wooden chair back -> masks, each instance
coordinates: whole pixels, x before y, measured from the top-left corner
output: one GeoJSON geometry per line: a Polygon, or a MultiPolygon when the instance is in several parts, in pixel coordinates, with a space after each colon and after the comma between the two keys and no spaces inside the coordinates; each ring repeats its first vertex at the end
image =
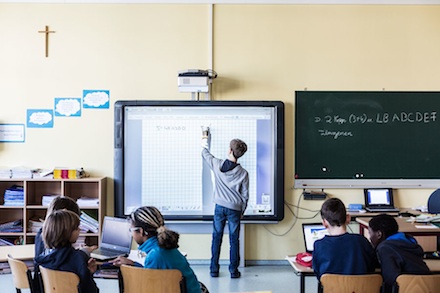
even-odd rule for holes
{"type": "Polygon", "coordinates": [[[27,266],[23,261],[15,259],[10,255],[8,255],[7,258],[9,266],[11,270],[14,285],[18,293],[21,292],[21,289],[30,289],[31,293],[33,293],[33,289],[30,284],[31,284],[32,278],[31,272],[27,266]]]}
{"type": "Polygon", "coordinates": [[[398,287],[398,293],[432,293],[440,291],[440,275],[417,275],[401,274],[396,280],[398,287]]]}
{"type": "Polygon", "coordinates": [[[39,266],[43,283],[45,293],[78,293],[79,277],[75,273],[63,271],[54,270],[46,268],[39,266]]]}
{"type": "Polygon", "coordinates": [[[324,293],[342,293],[346,292],[353,293],[380,293],[383,281],[381,274],[350,275],[328,274],[323,274],[320,280],[324,293]]]}
{"type": "Polygon", "coordinates": [[[120,282],[120,292],[128,293],[139,292],[147,293],[151,292],[158,293],[156,292],[167,293],[181,293],[181,287],[182,275],[180,271],[175,269],[148,269],[124,265],[120,268],[122,280],[120,282]]]}

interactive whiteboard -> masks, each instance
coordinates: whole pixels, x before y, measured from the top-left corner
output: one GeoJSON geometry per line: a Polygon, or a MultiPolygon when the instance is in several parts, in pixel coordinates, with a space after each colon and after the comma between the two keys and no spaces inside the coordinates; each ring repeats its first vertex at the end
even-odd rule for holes
{"type": "Polygon", "coordinates": [[[201,154],[201,126],[209,126],[211,133],[211,153],[218,158],[226,159],[231,139],[238,138],[246,142],[249,150],[238,162],[248,171],[250,180],[248,208],[246,210],[244,220],[255,221],[278,221],[283,218],[284,184],[284,105],[280,102],[249,101],[243,102],[155,101],[118,101],[115,105],[115,214],[119,216],[128,215],[139,206],[148,205],[156,206],[168,220],[212,220],[214,208],[212,197],[214,184],[209,167],[203,162],[201,154]]]}

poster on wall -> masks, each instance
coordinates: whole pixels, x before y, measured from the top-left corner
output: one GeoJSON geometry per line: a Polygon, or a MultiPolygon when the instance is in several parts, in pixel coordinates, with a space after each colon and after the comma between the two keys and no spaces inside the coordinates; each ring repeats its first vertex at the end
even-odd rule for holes
{"type": "Polygon", "coordinates": [[[54,105],[54,112],[56,117],[80,117],[81,115],[81,98],[55,98],[54,105]]]}
{"type": "Polygon", "coordinates": [[[108,90],[83,90],[83,108],[87,108],[92,109],[90,108],[99,109],[109,109],[110,101],[110,91],[108,90]]]}
{"type": "Polygon", "coordinates": [[[54,122],[54,117],[53,110],[51,109],[28,109],[27,112],[27,127],[30,128],[53,128],[54,122]]]}
{"type": "Polygon", "coordinates": [[[24,142],[25,140],[25,129],[24,124],[0,124],[0,142],[24,142]]]}

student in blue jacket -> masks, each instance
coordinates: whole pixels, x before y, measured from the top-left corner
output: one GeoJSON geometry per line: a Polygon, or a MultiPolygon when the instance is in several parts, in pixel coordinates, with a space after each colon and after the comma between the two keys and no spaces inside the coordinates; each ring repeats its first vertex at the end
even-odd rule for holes
{"type": "MultiPolygon", "coordinates": [[[[198,281],[194,272],[191,268],[186,258],[178,249],[178,244],[179,234],[173,231],[167,229],[164,225],[164,220],[162,215],[157,208],[149,206],[145,206],[139,208],[131,214],[130,218],[131,224],[130,230],[133,234],[133,238],[139,245],[138,249],[142,252],[146,254],[145,263],[142,267],[152,269],[178,269],[182,274],[185,279],[186,285],[186,289],[188,293],[201,293],[201,285],[198,281]]],[[[132,265],[138,264],[122,256],[112,260],[113,265],[118,266],[123,264],[132,265]]]]}
{"type": "Polygon", "coordinates": [[[77,214],[73,212],[65,210],[59,210],[52,213],[47,217],[43,225],[43,229],[42,236],[45,246],[44,252],[35,258],[35,262],[38,266],[42,266],[49,269],[72,272],[79,276],[80,281],[78,287],[78,292],[83,293],[93,293],[100,292],[93,278],[93,274],[96,270],[96,264],[94,259],[90,259],[85,252],[72,248],[72,243],[75,243],[79,236],[80,231],[79,226],[80,220],[77,214]]]}
{"type": "Polygon", "coordinates": [[[381,266],[381,271],[384,282],[384,292],[391,292],[396,279],[401,274],[430,274],[430,271],[423,259],[424,253],[422,248],[417,242],[415,238],[402,232],[398,232],[398,224],[394,217],[385,214],[381,214],[372,218],[369,223],[369,229],[370,239],[376,250],[377,256],[381,266]]]}

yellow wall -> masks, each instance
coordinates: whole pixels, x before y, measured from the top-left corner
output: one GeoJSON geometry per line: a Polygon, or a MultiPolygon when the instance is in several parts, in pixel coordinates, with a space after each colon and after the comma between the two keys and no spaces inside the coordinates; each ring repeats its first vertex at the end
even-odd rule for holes
{"type": "MultiPolygon", "coordinates": [[[[299,200],[301,190],[293,190],[294,164],[294,90],[438,90],[440,75],[440,6],[364,5],[213,5],[213,47],[211,60],[210,28],[211,4],[175,5],[138,4],[0,4],[0,123],[25,123],[27,109],[37,108],[42,109],[53,108],[54,97],[81,97],[83,89],[110,89],[111,106],[108,110],[84,109],[80,118],[55,117],[54,127],[50,129],[26,128],[26,143],[0,143],[0,166],[21,166],[51,168],[56,166],[83,167],[94,176],[113,177],[113,104],[116,100],[135,99],[162,99],[183,100],[190,99],[190,94],[177,92],[177,71],[190,68],[213,68],[220,76],[214,80],[212,99],[217,100],[282,100],[286,106],[285,198],[287,202],[312,210],[318,210],[322,202],[299,200]],[[49,59],[44,57],[44,35],[36,33],[47,25],[57,33],[50,35],[49,59]]],[[[301,221],[315,221],[320,219],[297,220],[287,208],[285,220],[276,225],[246,225],[246,260],[277,260],[304,249],[300,227],[301,221]]],[[[181,247],[191,259],[206,259],[210,257],[210,235],[181,235],[181,247]]],[[[396,204],[404,208],[425,204],[432,190],[396,190],[396,204]]],[[[332,196],[339,196],[347,203],[362,202],[362,190],[357,189],[325,190],[332,196]]],[[[113,214],[113,181],[109,180],[107,214],[113,214]]],[[[314,217],[315,213],[300,209],[298,216],[302,218],[314,217]]],[[[227,258],[227,238],[222,256],[227,258]]]]}

